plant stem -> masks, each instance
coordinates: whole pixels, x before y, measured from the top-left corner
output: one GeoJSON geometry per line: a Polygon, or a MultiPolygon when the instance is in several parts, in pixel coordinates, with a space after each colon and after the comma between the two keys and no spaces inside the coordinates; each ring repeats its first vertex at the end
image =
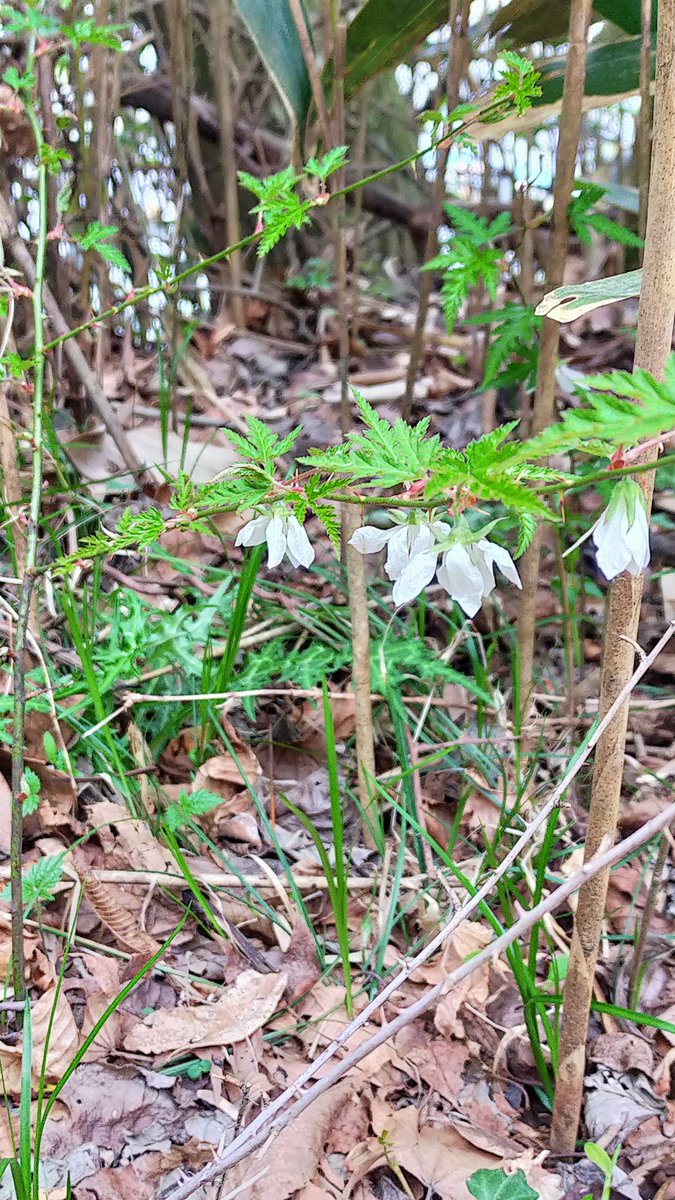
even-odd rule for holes
{"type": "MultiPolygon", "coordinates": [[[[232,38],[231,0],[213,0],[213,25],[214,35],[211,47],[211,63],[217,98],[222,159],[226,240],[231,245],[240,241],[239,199],[238,194],[235,149],[233,103],[234,64],[232,38]]],[[[245,323],[244,299],[242,295],[242,277],[241,256],[239,252],[233,252],[228,259],[230,281],[233,286],[230,301],[235,322],[241,329],[245,323]]]]}
{"type": "MultiPolygon", "coordinates": [[[[465,67],[469,0],[449,0],[448,24],[449,28],[446,73],[446,102],[448,115],[457,107],[460,81],[465,67]]],[[[406,388],[401,415],[407,419],[412,409],[416,377],[424,346],[424,336],[433,279],[432,271],[421,271],[415,328],[411,345],[406,380],[406,388]]],[[[446,141],[437,149],[436,166],[436,175],[433,188],[431,221],[424,251],[424,262],[430,261],[438,252],[438,229],[442,219],[446,187],[446,173],[451,143],[446,141]]]]}
{"type": "MultiPolygon", "coordinates": [[[[573,0],[570,13],[569,46],[559,127],[559,137],[556,165],[551,243],[547,266],[547,292],[563,284],[568,240],[568,221],[567,212],[574,179],[580,130],[584,89],[588,33],[592,10],[592,0],[573,0]]],[[[540,524],[532,541],[521,561],[522,589],[518,619],[519,657],[519,695],[522,718],[527,712],[532,694],[537,600],[543,532],[540,524]]],[[[557,322],[544,318],[542,328],[537,377],[530,432],[535,435],[551,424],[554,412],[556,372],[560,327],[557,322]]]]}
{"type": "MultiPolygon", "coordinates": [[[[43,141],[41,125],[32,101],[26,100],[26,109],[34,134],[38,157],[38,226],[36,242],[35,278],[32,294],[34,337],[32,456],[32,483],[26,532],[24,570],[20,588],[13,656],[14,682],[11,770],[10,890],[11,894],[12,972],[15,999],[20,1000],[25,996],[25,960],[23,944],[22,855],[23,831],[23,784],[25,741],[26,692],[25,684],[27,640],[33,590],[36,576],[38,535],[42,492],[45,359],[42,297],[45,275],[48,227],[48,176],[46,164],[43,160],[43,141]]],[[[35,48],[33,39],[27,60],[32,64],[35,48]]]]}
{"type": "Polygon", "coordinates": [[[641,43],[640,66],[640,109],[637,133],[638,154],[639,206],[638,233],[643,240],[646,234],[651,155],[652,108],[651,95],[651,42],[652,0],[641,0],[641,43]]]}
{"type": "Polygon", "coordinates": [[[635,1008],[639,1002],[643,961],[652,918],[655,910],[658,893],[663,881],[663,874],[670,847],[669,839],[664,832],[660,843],[653,869],[647,896],[641,918],[640,927],[634,950],[629,983],[629,997],[628,1004],[631,1008],[635,1008]]]}
{"type": "MultiPolygon", "coordinates": [[[[348,543],[360,522],[360,511],[349,505],[341,505],[342,538],[349,604],[352,654],[352,679],[355,698],[355,736],[359,800],[366,818],[363,825],[364,842],[372,847],[374,843],[371,828],[377,801],[373,785],[375,773],[374,731],[371,692],[370,641],[368,602],[364,558],[348,543]]],[[[339,373],[341,389],[341,430],[344,438],[352,428],[352,415],[348,384],[350,337],[348,306],[347,254],[345,230],[346,198],[340,195],[335,208],[335,239],[337,292],[339,327],[339,373]]],[[[336,5],[331,8],[334,71],[333,110],[334,145],[343,145],[345,138],[344,75],[346,40],[345,25],[336,19],[336,5]]],[[[339,189],[344,173],[342,169],[337,180],[339,189]]],[[[353,294],[355,304],[359,296],[355,289],[353,294]]]]}
{"type": "MultiPolygon", "coordinates": [[[[88,331],[103,321],[117,317],[128,309],[136,307],[154,296],[161,294],[171,294],[187,279],[229,259],[235,254],[256,244],[262,235],[258,232],[244,237],[240,241],[191,264],[175,275],[171,280],[133,290],[121,301],[95,316],[91,317],[43,345],[43,354],[48,352],[88,331]]],[[[436,143],[421,148],[402,159],[332,192],[327,203],[347,195],[416,163],[447,140],[448,135],[445,130],[436,143]]],[[[500,106],[490,103],[483,109],[478,111],[457,127],[450,136],[455,139],[481,120],[495,113],[500,106]]],[[[326,202],[322,200],[319,207],[324,207],[326,202]]]]}
{"type": "MultiPolygon", "coordinates": [[[[316,108],[319,126],[326,151],[331,145],[331,133],[325,104],[324,91],[314,49],[303,11],[301,0],[289,0],[289,4],[310,81],[313,99],[316,108]]],[[[303,136],[303,130],[298,131],[301,141],[303,136]]]]}
{"type": "MultiPolygon", "coordinates": [[[[675,75],[671,69],[675,51],[675,5],[660,5],[658,27],[655,120],[650,195],[635,358],[635,365],[661,377],[671,347],[675,309],[675,75]]],[[[574,1151],[582,1100],[587,1029],[599,943],[604,915],[609,874],[605,869],[580,889],[563,1003],[559,1068],[551,1136],[552,1148],[565,1154],[574,1151]]],[[[600,714],[606,713],[632,672],[644,578],[623,573],[609,585],[600,689],[600,714]]],[[[593,857],[603,839],[615,839],[623,772],[629,706],[624,703],[598,744],[595,757],[585,858],[593,857]]],[[[654,471],[639,475],[649,513],[654,482],[654,471]]]]}

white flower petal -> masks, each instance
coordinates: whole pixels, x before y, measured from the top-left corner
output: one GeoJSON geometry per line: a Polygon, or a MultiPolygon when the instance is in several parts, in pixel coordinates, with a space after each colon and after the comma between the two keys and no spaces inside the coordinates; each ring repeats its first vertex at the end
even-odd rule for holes
{"type": "Polygon", "coordinates": [[[471,560],[465,547],[457,544],[443,554],[442,563],[438,570],[438,580],[453,599],[457,601],[469,617],[475,616],[481,605],[484,592],[484,581],[481,573],[471,560]]]}
{"type": "Polygon", "coordinates": [[[496,585],[492,562],[491,545],[485,538],[475,543],[470,544],[467,549],[470,560],[473,565],[480,573],[483,583],[483,597],[490,595],[496,585]]]}
{"type": "Polygon", "coordinates": [[[286,529],[286,553],[294,567],[300,566],[309,567],[314,560],[315,553],[306,531],[297,519],[293,513],[288,518],[286,529]]]}
{"type": "Polygon", "coordinates": [[[266,538],[268,549],[268,567],[273,568],[280,564],[286,551],[287,540],[286,537],[285,524],[281,516],[277,513],[271,519],[267,527],[266,538]]]}
{"type": "Polygon", "coordinates": [[[364,555],[377,552],[383,549],[397,529],[382,530],[376,527],[366,525],[356,530],[349,542],[358,552],[364,555]]]}
{"type": "Polygon", "coordinates": [[[239,530],[236,538],[235,545],[248,547],[251,546],[259,545],[266,541],[266,533],[270,518],[268,515],[261,515],[251,520],[239,530]]]}
{"type": "Polygon", "coordinates": [[[505,577],[518,588],[523,588],[518,571],[509,552],[503,547],[495,543],[489,542],[485,542],[489,548],[489,554],[492,563],[496,565],[505,577]]]}
{"type": "Polygon", "coordinates": [[[397,580],[407,566],[410,559],[410,539],[411,527],[407,523],[394,529],[389,540],[385,569],[386,573],[391,580],[397,580]]]}
{"type": "Polygon", "coordinates": [[[393,593],[393,599],[396,607],[409,603],[425,589],[434,577],[438,556],[434,551],[415,555],[411,557],[406,567],[394,584],[393,593]]]}
{"type": "Polygon", "coordinates": [[[436,540],[441,541],[448,538],[453,528],[446,522],[438,520],[431,523],[429,527],[432,531],[436,540]]]}
{"type": "Polygon", "coordinates": [[[635,507],[635,519],[627,534],[627,542],[631,551],[633,563],[636,569],[633,573],[638,574],[645,570],[650,561],[649,524],[644,506],[641,500],[638,500],[635,507]]]}
{"type": "Polygon", "coordinates": [[[638,576],[649,563],[650,555],[648,521],[641,497],[636,498],[633,524],[629,525],[628,504],[623,490],[617,499],[613,500],[601,517],[593,533],[593,540],[597,551],[596,556],[598,565],[607,579],[611,581],[627,569],[632,575],[638,576]]]}

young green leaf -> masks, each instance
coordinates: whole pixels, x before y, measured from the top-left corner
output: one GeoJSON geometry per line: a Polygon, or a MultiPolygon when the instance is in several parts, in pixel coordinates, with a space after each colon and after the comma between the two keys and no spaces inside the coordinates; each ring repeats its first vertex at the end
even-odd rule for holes
{"type": "Polygon", "coordinates": [[[332,148],[319,159],[312,157],[306,162],[304,170],[307,175],[315,177],[323,182],[332,174],[343,167],[348,159],[348,146],[344,145],[332,148]]]}
{"type": "Polygon", "coordinates": [[[530,1187],[522,1170],[518,1170],[512,1174],[507,1175],[503,1168],[495,1169],[482,1169],[475,1172],[467,1179],[467,1188],[477,1200],[539,1200],[539,1193],[530,1187]]]}
{"type": "Polygon", "coordinates": [[[25,816],[33,814],[38,808],[40,803],[41,781],[38,775],[29,767],[25,767],[22,778],[23,782],[24,798],[22,804],[22,811],[25,816]]]}
{"type": "Polygon", "coordinates": [[[207,814],[223,804],[223,799],[205,789],[198,789],[191,793],[181,792],[177,800],[167,806],[164,815],[164,820],[167,827],[172,833],[188,824],[197,817],[207,814]]]}
{"type": "MultiPolygon", "coordinates": [[[[37,905],[44,905],[52,899],[54,890],[62,880],[65,852],[56,855],[46,856],[33,863],[24,874],[22,882],[22,897],[26,916],[37,905]]],[[[0,894],[0,898],[7,903],[11,899],[9,883],[0,894]]]]}

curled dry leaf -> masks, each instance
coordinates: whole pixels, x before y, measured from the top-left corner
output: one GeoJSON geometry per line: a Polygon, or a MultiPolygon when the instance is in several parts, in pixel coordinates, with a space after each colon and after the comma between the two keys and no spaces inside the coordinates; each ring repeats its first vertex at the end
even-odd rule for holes
{"type": "Polygon", "coordinates": [[[83,882],[86,897],[99,918],[113,934],[118,944],[123,950],[151,957],[159,948],[159,943],[149,935],[141,931],[133,914],[123,905],[113,889],[90,876],[85,876],[83,882]]]}
{"type": "Polygon", "coordinates": [[[469,1052],[465,1045],[452,1038],[432,1038],[424,1021],[418,1020],[404,1027],[395,1038],[395,1048],[410,1065],[413,1077],[418,1074],[430,1087],[445,1099],[452,1103],[456,1103],[458,1093],[462,1090],[464,1070],[469,1058],[469,1052]]]}
{"type": "Polygon", "coordinates": [[[622,1072],[632,1069],[638,1069],[650,1077],[654,1067],[654,1055],[650,1044],[643,1038],[628,1032],[614,1034],[601,1034],[593,1042],[588,1055],[590,1061],[606,1066],[617,1072],[622,1072]]]}
{"type": "Polygon", "coordinates": [[[136,1200],[152,1200],[154,1192],[152,1185],[141,1178],[135,1164],[129,1163],[122,1167],[114,1168],[103,1168],[80,1183],[77,1188],[77,1200],[128,1200],[132,1197],[136,1200]]]}
{"type": "Polygon", "coordinates": [[[278,975],[263,975],[253,971],[244,971],[232,987],[227,988],[216,1003],[154,1012],[136,1025],[124,1039],[125,1050],[146,1054],[154,1054],[191,1048],[226,1045],[245,1039],[262,1027],[278,1008],[287,982],[285,972],[278,975]]]}
{"type": "MultiPolygon", "coordinates": [[[[223,804],[199,819],[200,823],[218,837],[245,842],[257,849],[261,848],[261,843],[256,813],[250,795],[238,766],[230,754],[221,754],[208,759],[198,770],[193,783],[193,791],[204,789],[222,798],[223,804]]],[[[253,752],[243,742],[235,746],[238,760],[249,784],[255,788],[261,776],[261,767],[253,752]]]]}
{"type": "Polygon", "coordinates": [[[584,1116],[587,1129],[592,1140],[598,1141],[609,1129],[618,1141],[623,1142],[629,1133],[654,1116],[663,1119],[667,1112],[667,1103],[656,1094],[648,1077],[638,1070],[618,1073],[607,1067],[598,1065],[593,1073],[586,1077],[586,1094],[584,1116]]]}

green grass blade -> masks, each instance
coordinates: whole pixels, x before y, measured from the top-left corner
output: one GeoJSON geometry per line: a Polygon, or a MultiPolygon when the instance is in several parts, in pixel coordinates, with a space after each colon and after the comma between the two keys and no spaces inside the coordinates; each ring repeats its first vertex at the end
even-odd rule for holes
{"type": "MultiPolygon", "coordinates": [[[[26,995],[23,1016],[23,1039],[21,1063],[20,1101],[19,1116],[19,1153],[20,1171],[23,1190],[26,1197],[30,1196],[31,1182],[32,1141],[31,1134],[32,1067],[32,1019],[29,999],[26,995]]],[[[35,1164],[36,1174],[38,1169],[38,1161],[36,1155],[35,1164]]]]}

